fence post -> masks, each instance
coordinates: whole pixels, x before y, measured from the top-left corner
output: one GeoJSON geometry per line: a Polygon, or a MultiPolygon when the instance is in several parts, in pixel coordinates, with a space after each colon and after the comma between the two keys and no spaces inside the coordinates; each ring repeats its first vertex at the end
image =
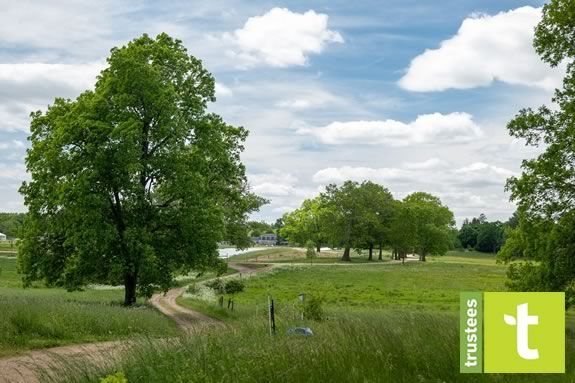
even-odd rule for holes
{"type": "Polygon", "coordinates": [[[269,317],[270,335],[275,335],[276,330],[275,321],[275,315],[274,300],[270,298],[272,297],[268,295],[268,305],[269,317]]]}

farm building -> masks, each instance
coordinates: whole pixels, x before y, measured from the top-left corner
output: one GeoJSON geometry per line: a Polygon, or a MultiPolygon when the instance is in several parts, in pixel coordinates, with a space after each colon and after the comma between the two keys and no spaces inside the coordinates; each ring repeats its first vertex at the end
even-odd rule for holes
{"type": "Polygon", "coordinates": [[[5,241],[7,240],[7,236],[5,234],[1,233],[0,234],[0,243],[1,241],[5,241]]]}

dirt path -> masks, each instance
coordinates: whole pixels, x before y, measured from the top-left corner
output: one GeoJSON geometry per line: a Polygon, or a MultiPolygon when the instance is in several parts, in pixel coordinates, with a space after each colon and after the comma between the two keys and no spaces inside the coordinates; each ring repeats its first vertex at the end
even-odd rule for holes
{"type": "Polygon", "coordinates": [[[102,342],[58,347],[42,350],[32,351],[22,355],[0,359],[0,383],[39,383],[46,378],[55,378],[56,376],[50,372],[71,362],[76,361],[87,364],[92,364],[105,365],[117,361],[122,352],[129,350],[132,344],[128,341],[111,341],[109,342],[102,342]]]}
{"type": "MultiPolygon", "coordinates": [[[[49,371],[75,361],[102,366],[107,364],[111,365],[119,360],[123,353],[128,352],[136,342],[127,340],[120,340],[58,347],[27,352],[26,354],[5,358],[0,358],[0,383],[41,383],[43,377],[55,378],[54,374],[49,371]]],[[[174,320],[179,327],[188,335],[215,326],[224,325],[221,321],[207,316],[199,312],[178,305],[176,300],[185,290],[185,286],[169,290],[166,294],[160,293],[152,296],[149,302],[165,315],[174,320]]],[[[229,266],[236,270],[244,276],[267,271],[270,267],[256,268],[231,262],[229,266]]]]}

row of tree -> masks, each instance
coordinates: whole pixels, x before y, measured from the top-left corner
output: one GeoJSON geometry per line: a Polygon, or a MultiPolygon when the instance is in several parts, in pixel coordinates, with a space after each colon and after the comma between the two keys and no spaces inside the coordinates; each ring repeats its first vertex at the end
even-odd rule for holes
{"type": "Polygon", "coordinates": [[[327,186],[324,192],[315,198],[305,200],[300,208],[283,216],[283,225],[279,231],[280,235],[295,244],[304,245],[310,240],[314,243],[318,252],[323,244],[344,249],[342,261],[350,261],[350,250],[360,251],[367,249],[369,260],[373,259],[374,249],[378,249],[381,260],[383,248],[390,248],[397,259],[404,257],[409,253],[417,253],[421,261],[425,261],[427,255],[442,255],[453,246],[454,230],[453,214],[437,197],[421,192],[412,193],[402,200],[395,200],[390,192],[384,186],[368,181],[360,183],[348,181],[340,186],[332,184],[327,186]]]}

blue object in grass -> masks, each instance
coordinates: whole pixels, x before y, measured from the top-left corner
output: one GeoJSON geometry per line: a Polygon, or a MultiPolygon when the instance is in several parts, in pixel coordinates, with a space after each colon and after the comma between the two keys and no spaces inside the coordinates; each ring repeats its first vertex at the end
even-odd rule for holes
{"type": "Polygon", "coordinates": [[[287,330],[287,334],[290,335],[298,335],[309,336],[313,335],[313,334],[312,330],[308,327],[293,327],[295,328],[290,328],[287,330]]]}

